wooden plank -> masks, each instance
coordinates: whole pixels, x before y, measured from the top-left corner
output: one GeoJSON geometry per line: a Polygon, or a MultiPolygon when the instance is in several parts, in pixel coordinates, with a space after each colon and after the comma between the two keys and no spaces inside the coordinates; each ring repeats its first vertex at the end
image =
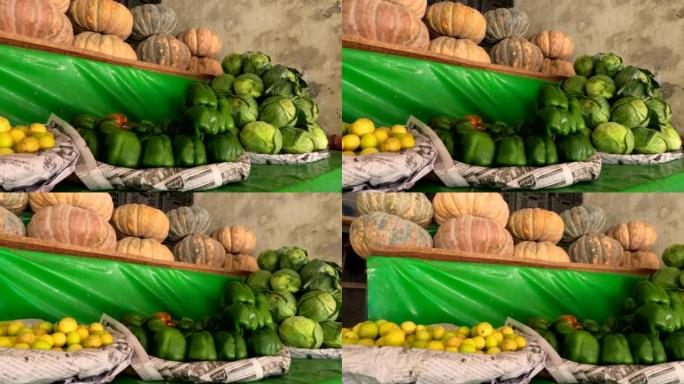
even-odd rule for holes
{"type": "Polygon", "coordinates": [[[60,45],[55,44],[42,40],[0,31],[0,44],[23,48],[32,49],[58,54],[66,55],[126,67],[157,72],[171,75],[180,76],[197,80],[206,80],[214,77],[207,74],[200,74],[184,70],[180,70],[170,67],[141,61],[131,60],[105,55],[99,53],[70,46],[60,45]]]}
{"type": "Polygon", "coordinates": [[[414,49],[405,47],[343,34],[342,41],[343,48],[347,48],[374,52],[391,55],[441,63],[463,67],[484,70],[506,74],[527,77],[544,80],[552,82],[561,82],[568,78],[563,76],[530,71],[501,65],[476,62],[460,59],[428,51],[414,49]]]}
{"type": "Polygon", "coordinates": [[[345,289],[358,289],[363,290],[367,289],[367,284],[363,283],[353,282],[342,282],[342,288],[345,289]]]}
{"type": "Polygon", "coordinates": [[[380,247],[370,249],[372,255],[426,260],[473,263],[506,265],[575,271],[623,274],[645,276],[649,275],[657,270],[653,269],[613,267],[598,265],[578,263],[565,263],[518,259],[503,259],[496,256],[433,248],[380,247]]]}
{"type": "Polygon", "coordinates": [[[356,217],[348,216],[343,216],[342,218],[342,222],[343,226],[347,226],[351,225],[351,224],[355,218],[356,217]]]}
{"type": "Polygon", "coordinates": [[[98,249],[65,244],[33,238],[7,235],[0,235],[0,247],[14,249],[40,252],[57,255],[62,255],[83,257],[108,260],[157,267],[207,273],[232,276],[246,276],[250,272],[231,272],[221,268],[212,267],[180,262],[168,262],[145,259],[142,259],[136,256],[113,251],[103,251],[98,249]]]}

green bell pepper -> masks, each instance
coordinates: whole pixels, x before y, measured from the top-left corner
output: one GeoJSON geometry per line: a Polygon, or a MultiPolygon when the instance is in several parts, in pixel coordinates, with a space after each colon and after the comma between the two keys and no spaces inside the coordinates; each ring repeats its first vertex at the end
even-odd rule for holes
{"type": "Polygon", "coordinates": [[[256,293],[255,296],[255,305],[257,312],[257,316],[258,328],[268,327],[273,324],[272,314],[271,316],[269,301],[267,297],[262,293],[256,293]]]}
{"type": "Polygon", "coordinates": [[[538,96],[538,109],[543,109],[549,107],[558,110],[564,111],[568,110],[568,99],[564,91],[558,86],[547,85],[542,88],[538,96]]]}
{"type": "Polygon", "coordinates": [[[536,330],[544,330],[548,329],[550,325],[549,321],[545,318],[540,316],[534,316],[532,317],[531,317],[527,320],[526,325],[536,330]]]}
{"type": "Polygon", "coordinates": [[[142,162],[141,163],[144,168],[170,168],[174,166],[173,148],[171,140],[167,135],[155,135],[153,136],[149,136],[142,140],[143,150],[142,162]]]}
{"type": "Polygon", "coordinates": [[[632,297],[636,305],[639,306],[650,303],[668,305],[670,304],[670,297],[663,287],[647,280],[642,280],[635,284],[632,290],[632,297]]]}
{"type": "Polygon", "coordinates": [[[587,160],[596,153],[596,151],[591,142],[588,136],[581,134],[575,134],[559,138],[558,149],[559,149],[560,157],[564,162],[583,162],[587,160]]]}
{"type": "Polygon", "coordinates": [[[97,132],[105,138],[109,136],[112,133],[118,132],[122,130],[118,121],[111,119],[106,119],[99,122],[97,126],[97,132]]]}
{"type": "Polygon", "coordinates": [[[186,100],[186,107],[201,106],[206,107],[212,109],[217,109],[217,100],[216,95],[210,86],[202,82],[196,82],[191,84],[187,91],[186,100]]]}
{"type": "Polygon", "coordinates": [[[517,166],[521,167],[527,165],[524,140],[520,137],[516,135],[511,136],[506,136],[499,138],[496,142],[496,149],[495,164],[499,166],[517,166]]]}
{"type": "Polygon", "coordinates": [[[198,138],[203,138],[205,134],[208,135],[215,135],[219,134],[220,124],[218,112],[203,106],[194,106],[187,109],[184,116],[186,125],[194,134],[198,138]]]}
{"type": "Polygon", "coordinates": [[[193,332],[189,337],[189,341],[187,349],[187,357],[186,361],[217,361],[217,352],[212,334],[205,331],[193,332]]]}
{"type": "Polygon", "coordinates": [[[666,332],[673,332],[675,329],[674,317],[672,312],[669,307],[659,304],[654,304],[646,304],[637,309],[632,320],[632,328],[639,333],[654,334],[659,331],[666,332]]]}
{"type": "Polygon", "coordinates": [[[143,327],[147,319],[144,315],[136,313],[130,313],[132,314],[127,314],[122,317],[121,323],[126,326],[130,326],[143,327]]]}
{"type": "Polygon", "coordinates": [[[244,150],[237,136],[230,133],[227,133],[210,137],[207,141],[208,160],[212,163],[231,162],[235,162],[241,157],[244,152],[244,150]]]}
{"type": "Polygon", "coordinates": [[[584,331],[576,331],[565,336],[563,343],[563,357],[571,361],[584,364],[590,364],[594,365],[598,363],[599,359],[599,352],[600,348],[598,340],[588,332],[584,331]]]}
{"type": "Polygon", "coordinates": [[[479,131],[472,131],[467,133],[461,138],[459,155],[461,161],[467,164],[486,167],[491,166],[494,161],[496,149],[496,146],[492,138],[487,133],[479,131]]]}
{"type": "Polygon", "coordinates": [[[162,319],[155,317],[151,317],[146,321],[145,326],[146,329],[152,332],[156,332],[165,328],[166,328],[166,324],[162,319]]]}
{"type": "Polygon", "coordinates": [[[224,300],[226,305],[229,305],[233,303],[242,303],[251,305],[255,305],[255,297],[254,293],[250,287],[245,283],[241,281],[230,281],[225,285],[224,290],[224,300]]]}
{"type": "Polygon", "coordinates": [[[582,324],[582,329],[595,335],[601,331],[601,327],[598,322],[594,321],[595,320],[586,319],[582,324]]]}
{"type": "Polygon", "coordinates": [[[555,333],[547,329],[539,329],[537,330],[536,330],[551,346],[554,350],[559,351],[559,346],[558,339],[555,333]]]}
{"type": "Polygon", "coordinates": [[[665,363],[667,360],[665,349],[661,341],[656,336],[634,333],[628,336],[628,339],[633,359],[635,364],[643,364],[647,365],[665,363]]]}
{"type": "Polygon", "coordinates": [[[77,131],[83,139],[93,155],[96,159],[100,159],[99,148],[99,139],[98,134],[94,131],[81,128],[78,128],[77,131]]]}
{"type": "Polygon", "coordinates": [[[222,96],[218,98],[218,105],[217,109],[219,120],[219,133],[231,133],[237,136],[239,135],[239,131],[236,127],[232,113],[232,109],[228,98],[222,96]]]}
{"type": "Polygon", "coordinates": [[[450,126],[450,129],[454,134],[463,136],[470,133],[475,132],[480,132],[475,129],[475,127],[471,121],[465,120],[460,121],[455,119],[450,126]]]}
{"type": "Polygon", "coordinates": [[[249,353],[252,356],[274,356],[279,353],[283,346],[278,334],[273,329],[265,328],[250,333],[250,334],[246,341],[249,353]]]}
{"type": "Polygon", "coordinates": [[[433,117],[433,118],[430,123],[430,127],[434,130],[440,130],[449,131],[453,120],[446,116],[440,115],[433,117]]]}
{"type": "Polygon", "coordinates": [[[555,136],[566,136],[573,133],[574,121],[568,111],[560,110],[551,107],[547,107],[537,111],[537,124],[545,135],[547,137],[551,138],[555,136]]]}
{"type": "Polygon", "coordinates": [[[232,74],[224,74],[214,78],[210,83],[210,86],[216,95],[220,95],[222,96],[229,95],[233,95],[233,85],[235,78],[232,74]]]}
{"type": "Polygon", "coordinates": [[[154,135],[158,135],[163,133],[162,127],[150,121],[146,120],[141,120],[139,123],[133,126],[132,131],[139,135],[141,137],[145,137],[154,135]]]}
{"type": "Polygon", "coordinates": [[[176,135],[173,140],[174,157],[176,166],[183,167],[193,167],[207,164],[207,156],[205,146],[202,140],[198,138],[185,135],[176,135]]]}
{"type": "Polygon", "coordinates": [[[227,306],[222,312],[223,324],[224,329],[233,332],[237,332],[241,333],[245,330],[253,331],[259,328],[259,315],[256,307],[252,305],[243,303],[236,302],[227,306]]]}
{"type": "Polygon", "coordinates": [[[684,332],[679,332],[671,333],[665,338],[664,345],[667,355],[668,361],[680,361],[684,360],[684,332]]]}
{"type": "Polygon", "coordinates": [[[219,361],[232,361],[244,359],[248,357],[246,343],[244,339],[240,334],[223,331],[219,331],[214,334],[214,337],[219,361]]]}
{"type": "Polygon", "coordinates": [[[455,142],[453,134],[450,131],[441,129],[436,129],[435,132],[446,148],[451,158],[454,158],[455,152],[455,142]]]}
{"type": "Polygon", "coordinates": [[[558,154],[556,145],[552,139],[548,138],[543,138],[536,136],[529,136],[525,141],[525,145],[528,164],[532,166],[543,166],[557,164],[558,162],[558,154]]]}
{"type": "Polygon", "coordinates": [[[571,129],[572,133],[579,133],[590,137],[591,132],[587,127],[583,115],[583,110],[582,105],[580,100],[576,98],[571,98],[569,101],[569,113],[572,125],[573,125],[571,129]]]}
{"type": "Polygon", "coordinates": [[[91,131],[95,129],[97,125],[98,121],[98,117],[88,114],[82,114],[75,117],[72,122],[72,126],[77,129],[91,130],[91,131]]]}
{"type": "Polygon", "coordinates": [[[141,143],[137,136],[131,132],[118,129],[108,135],[105,142],[105,151],[104,162],[110,165],[136,169],[137,168],[141,157],[141,143]]]}
{"type": "Polygon", "coordinates": [[[683,302],[679,292],[668,292],[669,295],[670,307],[673,316],[672,320],[674,329],[676,331],[684,327],[684,302],[683,302]]]}
{"type": "Polygon", "coordinates": [[[186,348],[187,344],[186,339],[179,330],[166,327],[157,331],[154,336],[154,355],[160,359],[180,362],[184,361],[186,354],[186,348]]]}
{"type": "Polygon", "coordinates": [[[632,365],[634,362],[627,337],[622,334],[610,334],[604,336],[602,340],[601,351],[601,365],[632,365]]]}
{"type": "Polygon", "coordinates": [[[560,335],[564,336],[570,334],[571,334],[577,331],[577,328],[570,322],[566,320],[561,319],[554,322],[553,327],[554,332],[560,335]]]}
{"type": "Polygon", "coordinates": [[[178,324],[177,328],[182,331],[193,331],[195,330],[194,323],[193,319],[185,317],[182,317],[178,323],[178,324]]]}
{"type": "Polygon", "coordinates": [[[146,331],[142,328],[143,327],[130,325],[126,327],[128,328],[128,330],[135,336],[145,351],[148,351],[148,339],[146,331]]]}

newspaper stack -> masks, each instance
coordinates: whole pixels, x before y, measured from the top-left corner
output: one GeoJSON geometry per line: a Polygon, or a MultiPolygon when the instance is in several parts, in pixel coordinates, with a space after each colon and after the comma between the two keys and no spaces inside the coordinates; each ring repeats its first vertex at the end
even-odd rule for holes
{"type": "Polygon", "coordinates": [[[253,164],[278,165],[295,165],[311,163],[330,158],[330,151],[320,151],[304,154],[285,154],[273,155],[250,153],[249,154],[250,159],[253,164]]]}
{"type": "Polygon", "coordinates": [[[600,153],[603,164],[620,165],[639,165],[660,164],[678,160],[684,158],[684,151],[679,150],[672,152],[668,152],[660,154],[646,155],[620,155],[604,153],[600,153]]]}
{"type": "Polygon", "coordinates": [[[312,349],[308,349],[289,347],[283,347],[289,353],[292,358],[299,359],[312,359],[316,360],[321,359],[341,359],[342,353],[342,348],[332,348],[312,349]]]}

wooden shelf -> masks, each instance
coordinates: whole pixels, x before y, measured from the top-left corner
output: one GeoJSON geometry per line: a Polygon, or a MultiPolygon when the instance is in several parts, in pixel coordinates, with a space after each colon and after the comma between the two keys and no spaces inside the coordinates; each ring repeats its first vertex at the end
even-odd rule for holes
{"type": "Polygon", "coordinates": [[[489,64],[464,60],[428,51],[414,49],[348,35],[343,35],[342,40],[343,48],[347,48],[374,52],[441,63],[464,67],[484,70],[506,74],[533,78],[540,79],[552,82],[560,82],[568,78],[563,76],[530,71],[496,64],[489,64]]]}
{"type": "Polygon", "coordinates": [[[353,282],[342,282],[342,288],[345,289],[361,289],[363,290],[367,289],[367,284],[363,283],[353,282]]]}
{"type": "Polygon", "coordinates": [[[5,235],[0,235],[0,247],[14,249],[40,252],[58,255],[74,256],[108,260],[157,267],[207,273],[231,276],[246,276],[250,272],[230,272],[220,268],[192,264],[179,262],[168,262],[142,259],[136,256],[113,251],[110,252],[97,249],[53,242],[33,238],[5,235]]]}

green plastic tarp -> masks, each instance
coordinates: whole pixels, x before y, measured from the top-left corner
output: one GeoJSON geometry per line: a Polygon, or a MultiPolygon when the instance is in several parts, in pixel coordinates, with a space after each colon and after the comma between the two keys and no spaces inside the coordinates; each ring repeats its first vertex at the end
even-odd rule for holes
{"type": "Polygon", "coordinates": [[[568,313],[583,319],[591,318],[600,321],[621,315],[622,304],[633,284],[643,278],[631,275],[536,268],[510,265],[433,261],[403,258],[383,257],[370,257],[367,265],[368,283],[368,318],[400,322],[411,319],[424,324],[447,323],[470,326],[485,321],[495,324],[503,324],[508,316],[523,322],[535,315],[553,318],[568,313]]]}

